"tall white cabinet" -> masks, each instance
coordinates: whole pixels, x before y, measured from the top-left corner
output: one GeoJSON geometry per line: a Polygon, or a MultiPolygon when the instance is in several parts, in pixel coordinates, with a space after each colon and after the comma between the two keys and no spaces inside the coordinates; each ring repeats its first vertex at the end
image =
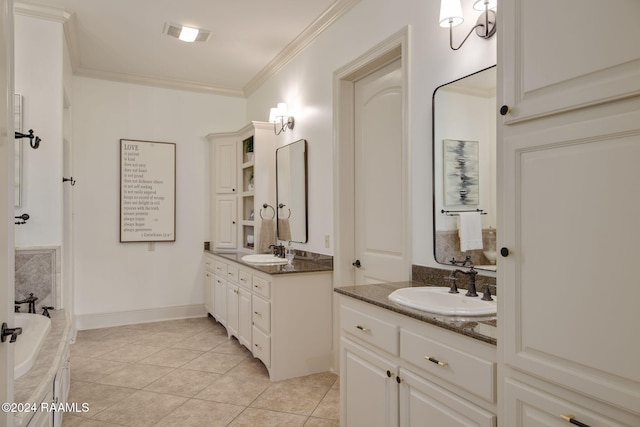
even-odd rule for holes
{"type": "Polygon", "coordinates": [[[640,159],[640,43],[640,2],[624,0],[604,2],[577,0],[515,0],[501,2],[500,9],[502,27],[499,36],[499,102],[505,106],[498,121],[499,245],[504,251],[497,270],[500,287],[499,312],[499,420],[501,426],[640,426],[640,342],[637,331],[640,320],[637,261],[640,238],[640,196],[638,166],[640,159]]]}
{"type": "Polygon", "coordinates": [[[241,249],[247,252],[259,251],[260,245],[261,218],[269,219],[275,216],[275,137],[272,124],[263,122],[253,122],[236,132],[208,134],[207,139],[211,142],[210,155],[211,216],[212,246],[214,250],[232,250],[241,249]],[[270,207],[264,208],[265,203],[270,207]]]}

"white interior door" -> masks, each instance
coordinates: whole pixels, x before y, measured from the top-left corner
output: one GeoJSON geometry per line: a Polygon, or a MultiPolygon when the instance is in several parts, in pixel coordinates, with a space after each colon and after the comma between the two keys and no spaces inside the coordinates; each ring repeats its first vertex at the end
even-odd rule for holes
{"type": "Polygon", "coordinates": [[[355,216],[356,284],[366,284],[408,280],[410,275],[409,261],[406,246],[407,174],[405,145],[403,134],[403,88],[401,62],[399,59],[355,82],[354,136],[355,142],[355,216]]]}
{"type": "MultiPolygon", "coordinates": [[[[9,0],[0,0],[0,64],[0,91],[4,100],[0,105],[0,160],[2,164],[0,176],[0,197],[4,202],[0,202],[0,270],[0,323],[6,322],[9,327],[13,327],[13,320],[14,280],[14,176],[14,150],[13,125],[9,118],[12,114],[12,108],[8,100],[12,103],[14,90],[13,79],[13,2],[9,0]]],[[[13,402],[13,347],[8,338],[4,343],[0,343],[0,402],[13,402]]],[[[13,414],[2,411],[0,415],[0,426],[13,425],[12,420],[13,414]]]]}

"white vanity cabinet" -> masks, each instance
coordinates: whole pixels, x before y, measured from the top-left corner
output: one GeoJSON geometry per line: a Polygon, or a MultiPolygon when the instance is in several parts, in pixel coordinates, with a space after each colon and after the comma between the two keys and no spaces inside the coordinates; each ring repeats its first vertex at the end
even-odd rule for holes
{"type": "Polygon", "coordinates": [[[362,426],[431,426],[435,427],[468,426],[496,427],[496,350],[494,346],[373,305],[347,296],[339,295],[341,383],[341,422],[343,427],[362,426]]]}
{"type": "Polygon", "coordinates": [[[640,342],[637,331],[640,320],[640,312],[637,308],[637,266],[640,208],[637,173],[640,148],[640,28],[635,22],[640,14],[640,2],[617,0],[607,2],[515,0],[501,3],[502,27],[499,36],[499,102],[511,110],[498,120],[499,244],[506,256],[499,259],[498,346],[503,358],[500,368],[500,424],[511,427],[537,425],[554,426],[571,425],[567,418],[591,427],[640,426],[640,342]],[[583,30],[596,27],[609,29],[601,34],[583,30]],[[532,27],[544,21],[544,32],[532,27]]]}
{"type": "Polygon", "coordinates": [[[268,274],[222,256],[206,254],[206,258],[212,260],[216,268],[215,281],[216,288],[214,317],[227,328],[229,336],[233,336],[267,367],[272,381],[276,381],[330,370],[332,366],[332,290],[331,271],[298,273],[268,274]]]}

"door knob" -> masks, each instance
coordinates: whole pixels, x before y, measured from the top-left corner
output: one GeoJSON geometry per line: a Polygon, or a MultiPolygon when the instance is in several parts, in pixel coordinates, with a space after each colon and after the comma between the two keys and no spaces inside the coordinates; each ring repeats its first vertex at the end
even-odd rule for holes
{"type": "Polygon", "coordinates": [[[503,246],[500,250],[500,253],[502,257],[506,257],[509,256],[510,252],[508,248],[504,247],[503,246]]]}
{"type": "Polygon", "coordinates": [[[511,110],[509,106],[505,105],[502,105],[499,111],[502,116],[503,116],[507,115],[510,111],[511,110]]]}
{"type": "Polygon", "coordinates": [[[361,268],[361,264],[360,260],[357,260],[351,264],[357,268],[361,268]]]}

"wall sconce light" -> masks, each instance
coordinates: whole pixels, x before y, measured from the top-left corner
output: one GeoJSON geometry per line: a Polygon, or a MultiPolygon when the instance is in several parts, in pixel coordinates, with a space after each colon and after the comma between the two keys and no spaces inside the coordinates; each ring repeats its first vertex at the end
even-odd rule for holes
{"type": "Polygon", "coordinates": [[[295,122],[294,117],[289,115],[286,104],[284,103],[278,103],[276,108],[270,108],[269,122],[274,123],[274,132],[277,136],[288,129],[293,129],[295,122]]]}
{"type": "Polygon", "coordinates": [[[439,25],[444,28],[449,27],[450,31],[450,46],[452,50],[459,50],[474,30],[480,38],[488,39],[494,35],[496,31],[496,14],[494,10],[497,6],[497,0],[474,0],[473,9],[483,12],[478,18],[475,26],[470,31],[459,46],[457,48],[453,46],[453,32],[452,28],[461,24],[464,20],[460,0],[441,0],[441,4],[439,25]]]}

